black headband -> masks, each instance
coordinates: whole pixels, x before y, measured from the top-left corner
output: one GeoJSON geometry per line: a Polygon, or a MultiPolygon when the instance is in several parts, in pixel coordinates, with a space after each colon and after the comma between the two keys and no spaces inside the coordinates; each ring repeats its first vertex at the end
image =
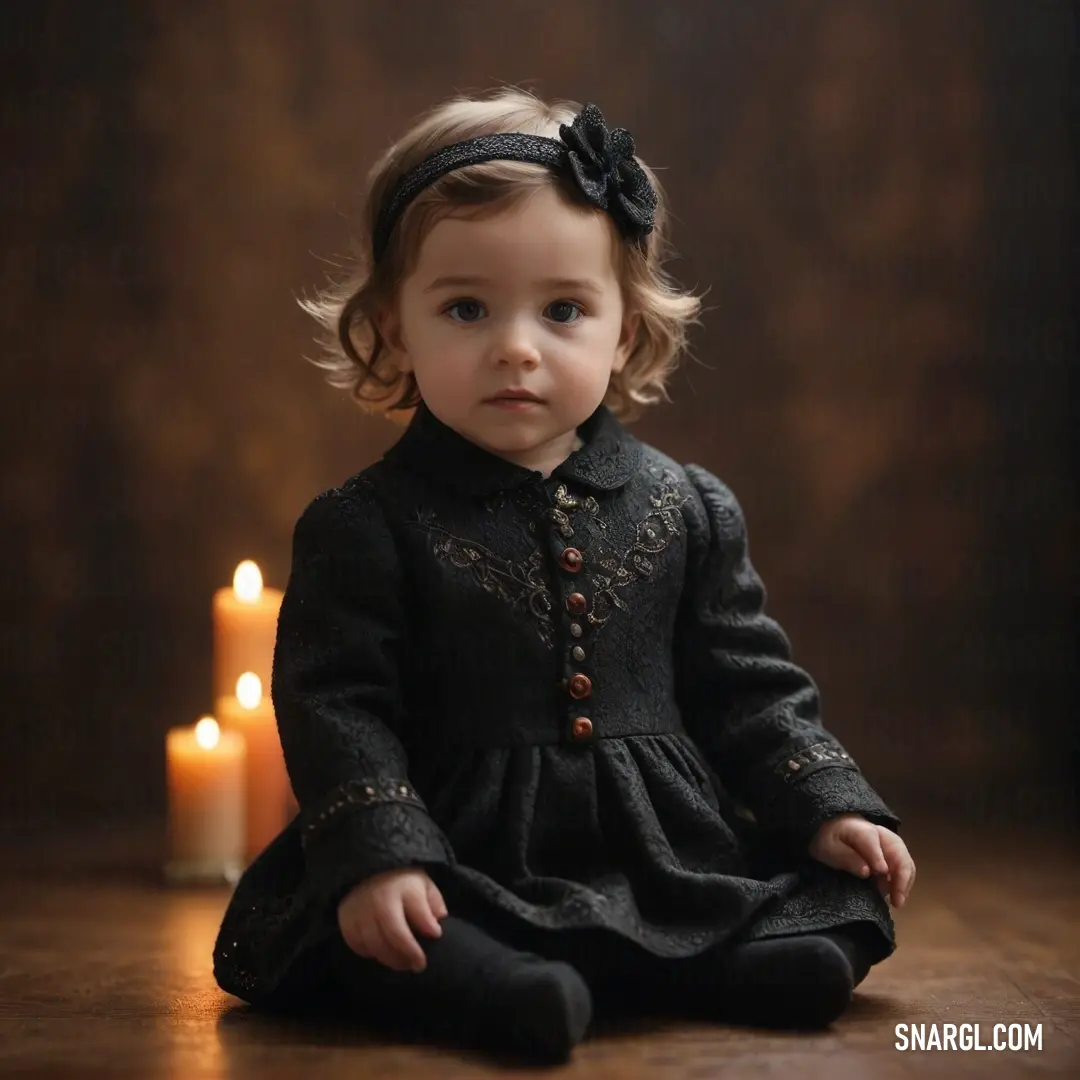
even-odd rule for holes
{"type": "Polygon", "coordinates": [[[603,115],[595,105],[587,104],[570,125],[560,124],[560,139],[521,133],[501,133],[482,136],[446,146],[419,163],[400,178],[379,212],[373,235],[373,256],[376,263],[383,258],[394,226],[407,206],[422,190],[449,173],[466,166],[497,160],[510,160],[542,165],[571,178],[589,203],[609,213],[625,237],[641,244],[652,230],[657,197],[641,165],[634,159],[634,140],[626,129],[607,130],[603,115]]]}

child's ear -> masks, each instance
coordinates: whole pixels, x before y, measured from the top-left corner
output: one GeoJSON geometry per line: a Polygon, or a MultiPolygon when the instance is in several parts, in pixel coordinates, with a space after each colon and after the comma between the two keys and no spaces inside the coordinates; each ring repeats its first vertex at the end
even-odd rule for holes
{"type": "Polygon", "coordinates": [[[641,323],[640,312],[628,312],[624,317],[620,337],[616,348],[613,372],[617,373],[622,371],[636,347],[641,323]]]}

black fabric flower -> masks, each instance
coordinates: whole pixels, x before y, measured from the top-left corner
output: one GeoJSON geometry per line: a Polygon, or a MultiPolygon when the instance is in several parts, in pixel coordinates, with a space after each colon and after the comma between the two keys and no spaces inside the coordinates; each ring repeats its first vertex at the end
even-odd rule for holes
{"type": "Polygon", "coordinates": [[[593,104],[587,104],[570,125],[560,125],[560,137],[568,148],[569,165],[576,183],[590,203],[610,213],[625,234],[641,240],[652,231],[657,197],[644,171],[634,157],[635,147],[632,136],[626,129],[618,128],[608,132],[601,110],[593,104]]]}

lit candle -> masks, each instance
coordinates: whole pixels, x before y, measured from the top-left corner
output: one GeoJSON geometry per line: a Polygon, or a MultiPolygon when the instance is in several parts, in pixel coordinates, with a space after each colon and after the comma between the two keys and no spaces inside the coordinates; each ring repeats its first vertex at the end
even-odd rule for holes
{"type": "Polygon", "coordinates": [[[261,572],[254,562],[247,560],[237,565],[232,587],[215,590],[212,606],[213,638],[213,700],[231,697],[238,678],[245,672],[254,672],[265,686],[269,687],[278,616],[283,595],[280,590],[264,587],[261,572]]]}
{"type": "Polygon", "coordinates": [[[194,726],[169,729],[166,741],[166,761],[168,804],[169,858],[166,871],[168,878],[179,881],[216,880],[236,881],[242,869],[244,850],[244,783],[245,745],[241,735],[222,731],[212,716],[200,719],[194,726]]]}
{"type": "Polygon", "coordinates": [[[245,672],[237,681],[234,695],[217,701],[218,714],[224,727],[243,736],[247,751],[245,773],[246,798],[245,803],[245,854],[248,859],[254,858],[282,831],[289,819],[290,786],[272,702],[263,696],[262,681],[254,672],[245,672]]]}

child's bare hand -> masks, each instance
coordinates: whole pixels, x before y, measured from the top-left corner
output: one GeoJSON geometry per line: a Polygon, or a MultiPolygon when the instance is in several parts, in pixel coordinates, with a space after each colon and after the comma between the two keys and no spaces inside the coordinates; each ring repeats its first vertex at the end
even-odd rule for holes
{"type": "Polygon", "coordinates": [[[874,824],[858,814],[842,814],[823,823],[811,843],[808,852],[813,858],[836,869],[847,871],[859,877],[867,877],[872,871],[877,877],[877,884],[883,895],[897,908],[905,902],[915,879],[915,865],[903,840],[891,830],[874,824]]]}
{"type": "Polygon", "coordinates": [[[439,937],[442,932],[439,920],[448,914],[441,892],[424,871],[412,868],[383,872],[366,880],[346,894],[338,906],[338,924],[346,943],[359,956],[373,959],[394,970],[420,972],[426,967],[426,958],[412,931],[417,930],[429,937],[439,937]]]}

